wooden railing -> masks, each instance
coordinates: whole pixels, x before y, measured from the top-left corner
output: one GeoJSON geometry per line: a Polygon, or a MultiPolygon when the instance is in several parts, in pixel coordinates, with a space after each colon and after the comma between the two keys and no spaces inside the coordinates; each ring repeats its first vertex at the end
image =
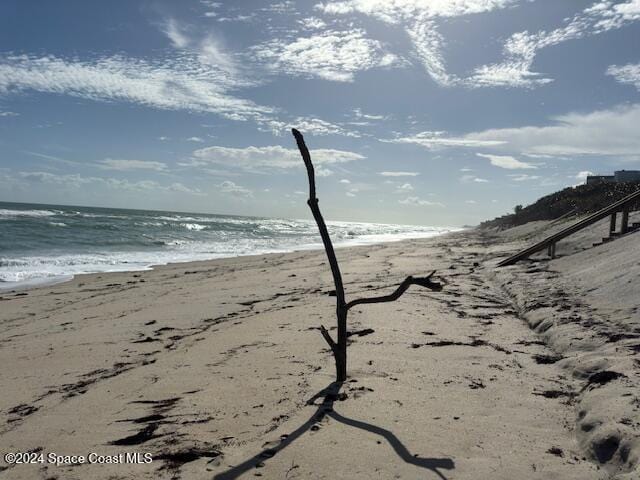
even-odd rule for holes
{"type": "Polygon", "coordinates": [[[628,221],[630,204],[636,200],[640,199],[640,188],[639,190],[566,228],[561,231],[510,257],[501,261],[497,266],[499,267],[511,265],[547,247],[550,258],[555,258],[555,250],[557,242],[566,237],[611,215],[609,232],[611,236],[624,234],[629,231],[629,226],[628,221]],[[618,211],[622,211],[622,218],[620,232],[616,235],[616,220],[618,211]]]}

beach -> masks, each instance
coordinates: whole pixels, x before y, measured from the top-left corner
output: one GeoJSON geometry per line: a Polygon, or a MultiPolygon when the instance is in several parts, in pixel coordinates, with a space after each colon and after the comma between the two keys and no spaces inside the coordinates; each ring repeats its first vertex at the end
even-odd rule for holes
{"type": "Polygon", "coordinates": [[[336,386],[333,359],[318,327],[336,328],[334,287],[324,251],[314,250],[165,265],[146,271],[79,275],[67,283],[0,294],[0,363],[0,439],[4,452],[32,452],[33,464],[0,464],[0,476],[9,479],[271,478],[584,479],[638,479],[639,431],[640,313],[633,282],[640,267],[640,251],[634,234],[596,248],[585,249],[605,225],[600,223],[558,248],[559,259],[542,256],[497,270],[496,262],[556,227],[539,222],[503,232],[471,230],[430,238],[337,249],[347,299],[389,293],[408,275],[425,275],[433,271],[445,288],[438,293],[412,286],[397,302],[356,307],[349,317],[348,381],[336,386]]]}

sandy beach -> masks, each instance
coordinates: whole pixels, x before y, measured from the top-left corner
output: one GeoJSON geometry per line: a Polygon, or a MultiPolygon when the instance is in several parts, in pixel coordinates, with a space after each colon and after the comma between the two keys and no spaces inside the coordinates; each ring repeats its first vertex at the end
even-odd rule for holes
{"type": "Polygon", "coordinates": [[[409,274],[424,275],[434,270],[445,288],[439,293],[413,287],[396,302],[355,308],[350,315],[349,381],[335,386],[333,360],[318,326],[335,327],[334,287],[323,250],[161,266],[151,271],[84,275],[64,284],[1,295],[0,438],[3,452],[31,452],[45,459],[28,465],[0,463],[0,477],[10,479],[230,479],[234,478],[455,479],[639,479],[640,317],[636,282],[640,261],[637,234],[582,251],[605,228],[599,224],[559,246],[559,258],[551,261],[543,256],[498,270],[495,263],[545,232],[548,225],[539,222],[500,233],[474,230],[425,239],[337,250],[348,298],[389,292],[409,274]],[[49,454],[87,456],[86,463],[58,465],[50,463],[49,454]],[[141,462],[130,464],[133,453],[140,453],[141,462]]]}

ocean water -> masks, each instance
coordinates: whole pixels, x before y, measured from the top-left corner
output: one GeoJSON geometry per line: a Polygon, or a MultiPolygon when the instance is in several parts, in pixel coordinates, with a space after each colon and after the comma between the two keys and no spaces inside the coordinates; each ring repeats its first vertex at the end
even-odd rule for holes
{"type": "MultiPolygon", "coordinates": [[[[74,275],[84,273],[143,270],[150,269],[152,265],[317,248],[323,248],[314,220],[297,220],[176,212],[8,203],[0,202],[0,289],[13,288],[20,285],[69,279],[74,275]]],[[[327,224],[335,246],[367,244],[405,239],[430,237],[457,229],[451,228],[328,221],[327,224]]]]}

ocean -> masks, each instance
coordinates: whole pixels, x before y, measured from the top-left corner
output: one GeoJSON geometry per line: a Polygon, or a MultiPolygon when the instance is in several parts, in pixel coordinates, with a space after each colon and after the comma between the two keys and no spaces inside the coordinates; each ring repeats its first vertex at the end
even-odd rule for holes
{"type": "MultiPolygon", "coordinates": [[[[67,280],[77,274],[102,272],[148,270],[154,265],[308,249],[323,248],[313,220],[266,218],[164,211],[154,211],[0,202],[0,289],[5,290],[19,286],[67,280]]],[[[430,237],[458,229],[454,228],[327,221],[335,247],[377,243],[412,238],[430,237]]]]}

